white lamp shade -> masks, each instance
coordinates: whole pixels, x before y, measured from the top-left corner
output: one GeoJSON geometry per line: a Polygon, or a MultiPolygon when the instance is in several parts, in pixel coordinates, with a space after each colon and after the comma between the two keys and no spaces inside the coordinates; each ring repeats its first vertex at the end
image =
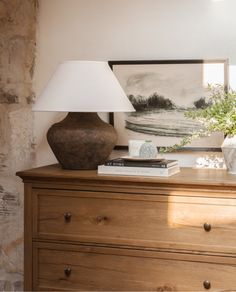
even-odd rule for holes
{"type": "Polygon", "coordinates": [[[127,112],[134,111],[134,109],[107,62],[91,61],[67,61],[60,64],[52,77],[49,81],[43,92],[37,99],[33,109],[35,111],[51,111],[74,112],[127,112]]]}

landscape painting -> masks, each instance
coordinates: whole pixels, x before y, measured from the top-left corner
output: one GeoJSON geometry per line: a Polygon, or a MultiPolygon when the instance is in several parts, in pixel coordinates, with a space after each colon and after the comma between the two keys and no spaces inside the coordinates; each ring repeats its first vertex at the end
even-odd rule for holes
{"type": "MultiPolygon", "coordinates": [[[[227,85],[227,64],[226,60],[177,60],[171,61],[169,60],[163,61],[108,61],[111,67],[136,111],[131,113],[115,113],[111,115],[111,120],[118,133],[118,139],[117,148],[127,146],[129,139],[139,139],[150,140],[155,143],[158,147],[165,147],[172,146],[177,143],[184,137],[189,135],[201,127],[200,123],[185,117],[184,114],[188,109],[197,109],[207,107],[209,101],[210,91],[208,85],[220,84],[227,85]]],[[[202,138],[191,143],[187,148],[194,148],[206,150],[219,150],[223,140],[223,135],[220,133],[215,133],[212,137],[202,138]]]]}

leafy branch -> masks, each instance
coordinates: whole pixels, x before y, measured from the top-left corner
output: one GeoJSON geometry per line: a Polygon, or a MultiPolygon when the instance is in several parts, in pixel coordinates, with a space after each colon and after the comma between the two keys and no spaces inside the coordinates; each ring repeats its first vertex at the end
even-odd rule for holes
{"type": "Polygon", "coordinates": [[[191,135],[183,138],[179,143],[169,147],[161,147],[159,150],[160,153],[167,152],[171,152],[176,150],[190,143],[194,140],[199,138],[204,137],[210,136],[213,132],[223,132],[227,136],[232,136],[236,135],[236,92],[231,89],[226,92],[222,85],[212,86],[210,85],[208,86],[211,91],[211,95],[209,101],[209,106],[200,109],[190,110],[185,113],[185,117],[196,120],[202,124],[202,128],[191,135]]]}

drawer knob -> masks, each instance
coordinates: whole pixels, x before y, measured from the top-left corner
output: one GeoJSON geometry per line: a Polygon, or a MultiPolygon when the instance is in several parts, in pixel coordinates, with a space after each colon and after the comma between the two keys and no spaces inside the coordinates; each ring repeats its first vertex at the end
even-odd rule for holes
{"type": "Polygon", "coordinates": [[[206,289],[210,289],[211,288],[211,284],[210,281],[206,280],[203,282],[204,289],[205,288],[206,289]]]}
{"type": "Polygon", "coordinates": [[[207,223],[203,223],[205,224],[203,226],[205,231],[208,232],[211,230],[211,224],[207,223]]]}
{"type": "Polygon", "coordinates": [[[97,216],[96,219],[97,222],[100,223],[103,221],[107,221],[109,219],[105,216],[97,216]]]}
{"type": "Polygon", "coordinates": [[[64,214],[64,218],[66,222],[70,222],[72,216],[71,213],[67,212],[65,213],[64,214]]]}
{"type": "Polygon", "coordinates": [[[65,276],[69,277],[71,274],[71,268],[70,267],[66,267],[65,266],[64,271],[65,276]]]}

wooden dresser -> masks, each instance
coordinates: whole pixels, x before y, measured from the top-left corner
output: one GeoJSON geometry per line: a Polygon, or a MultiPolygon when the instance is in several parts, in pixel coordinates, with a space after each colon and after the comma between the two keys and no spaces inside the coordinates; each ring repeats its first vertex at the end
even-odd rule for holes
{"type": "Polygon", "coordinates": [[[24,180],[25,188],[25,290],[67,291],[72,290],[93,291],[207,291],[236,291],[236,176],[227,174],[225,170],[215,170],[183,168],[180,173],[168,178],[156,177],[107,176],[97,175],[96,171],[76,171],[62,170],[57,164],[16,173],[24,180]]]}

